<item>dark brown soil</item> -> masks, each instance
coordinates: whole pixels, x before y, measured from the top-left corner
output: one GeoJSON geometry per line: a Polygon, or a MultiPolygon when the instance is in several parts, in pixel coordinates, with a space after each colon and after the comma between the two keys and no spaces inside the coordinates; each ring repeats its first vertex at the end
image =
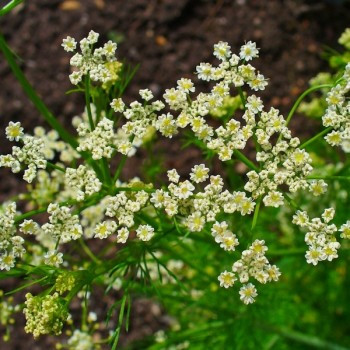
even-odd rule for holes
{"type": "MultiPolygon", "coordinates": [[[[267,105],[273,105],[286,113],[299,93],[306,88],[309,79],[328,65],[319,57],[324,44],[337,48],[337,38],[350,22],[350,5],[345,1],[238,0],[89,0],[30,0],[0,21],[0,29],[22,61],[22,67],[27,76],[52,111],[67,125],[75,114],[81,113],[83,106],[82,97],[72,94],[65,97],[65,92],[71,88],[69,80],[69,57],[60,46],[62,39],[68,35],[81,39],[91,29],[101,33],[103,41],[112,35],[123,38],[118,49],[118,58],[142,65],[127,93],[127,98],[135,98],[140,88],[150,87],[158,97],[165,88],[172,87],[181,76],[191,77],[196,65],[202,61],[212,61],[212,45],[220,40],[228,41],[236,51],[244,41],[255,40],[261,49],[261,58],[255,63],[270,82],[268,89],[262,94],[267,105]]],[[[10,71],[4,58],[0,55],[0,106],[1,154],[10,151],[10,145],[4,141],[4,127],[10,120],[22,122],[28,131],[34,126],[43,123],[37,111],[28,100],[10,71]]],[[[152,303],[142,302],[142,307],[136,305],[133,312],[132,328],[129,337],[135,339],[137,335],[133,330],[144,336],[163,326],[159,315],[145,319],[145,315],[151,313],[152,303]]],[[[31,338],[16,327],[16,333],[9,345],[0,344],[0,350],[43,349],[53,348],[52,343],[39,342],[36,346],[32,343],[31,338]]],[[[193,150],[178,158],[179,148],[173,147],[167,163],[177,167],[188,169],[199,155],[193,150]]],[[[4,199],[18,189],[19,181],[5,170],[1,170],[0,198],[4,199]]],[[[297,117],[294,127],[304,131],[306,125],[300,126],[297,117]]],[[[130,163],[125,174],[129,173],[134,165],[130,163]]]]}

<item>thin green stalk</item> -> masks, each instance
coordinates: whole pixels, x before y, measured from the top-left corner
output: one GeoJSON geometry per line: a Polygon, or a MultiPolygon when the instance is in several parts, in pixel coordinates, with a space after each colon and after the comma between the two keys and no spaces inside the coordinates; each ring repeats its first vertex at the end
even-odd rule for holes
{"type": "Polygon", "coordinates": [[[251,161],[241,152],[235,149],[234,152],[233,152],[236,157],[237,158],[245,164],[246,164],[248,168],[253,169],[251,170],[259,171],[259,168],[251,161]]]}
{"type": "Polygon", "coordinates": [[[332,130],[332,127],[328,127],[322,131],[300,145],[299,148],[302,149],[306,148],[306,146],[307,146],[315,141],[319,138],[325,135],[330,131],[332,130]]]}
{"type": "Polygon", "coordinates": [[[325,88],[331,88],[334,86],[331,84],[321,84],[323,85],[319,85],[311,87],[303,92],[298,98],[294,104],[287,117],[286,121],[286,125],[287,127],[289,123],[294,114],[302,101],[305,97],[314,91],[319,90],[325,88]]]}
{"type": "Polygon", "coordinates": [[[260,207],[261,205],[262,197],[261,197],[257,200],[254,212],[253,219],[251,227],[251,231],[253,231],[257,223],[258,218],[259,214],[260,207]]]}
{"type": "Polygon", "coordinates": [[[15,218],[14,223],[16,224],[26,219],[36,215],[42,213],[46,212],[47,208],[48,207],[43,207],[45,208],[41,208],[34,210],[28,212],[20,215],[15,218]]]}
{"type": "Polygon", "coordinates": [[[284,196],[291,206],[295,208],[296,209],[300,210],[301,208],[296,204],[292,198],[290,198],[285,192],[284,196]]]}
{"type": "Polygon", "coordinates": [[[112,184],[112,180],[110,172],[110,170],[108,162],[106,158],[102,158],[101,163],[102,166],[101,167],[103,171],[104,177],[105,180],[108,185],[110,185],[112,184]]]}
{"type": "Polygon", "coordinates": [[[237,89],[239,93],[240,98],[243,106],[243,109],[246,110],[246,101],[243,91],[241,87],[237,87],[237,89]]]}
{"type": "Polygon", "coordinates": [[[152,193],[156,191],[156,190],[152,188],[138,187],[116,187],[113,192],[137,192],[144,191],[148,193],[152,193]]]}
{"type": "Polygon", "coordinates": [[[50,167],[51,168],[59,171],[65,173],[65,169],[52,163],[47,161],[47,167],[50,167]]]}
{"type": "Polygon", "coordinates": [[[13,0],[6,4],[0,11],[0,17],[5,15],[11,11],[13,9],[24,1],[25,0],[13,0]]]}
{"type": "Polygon", "coordinates": [[[19,287],[6,293],[5,294],[5,295],[9,295],[17,293],[17,292],[27,288],[35,284],[37,284],[43,281],[49,277],[47,276],[45,276],[41,278],[30,282],[19,287]]]}
{"type": "Polygon", "coordinates": [[[98,265],[102,264],[101,263],[101,262],[93,253],[90,249],[85,243],[83,239],[79,238],[79,243],[83,250],[90,258],[93,261],[98,265]]]}
{"type": "Polygon", "coordinates": [[[12,52],[6,42],[2,34],[0,34],[0,49],[3,53],[13,73],[21,85],[28,97],[34,105],[43,116],[45,120],[49,123],[52,128],[56,130],[62,139],[63,140],[71,145],[75,149],[78,145],[78,144],[74,137],[68,133],[60,123],[53,115],[46,106],[28,81],[20,68],[16,62],[15,58],[12,52]]]}
{"type": "Polygon", "coordinates": [[[317,179],[328,180],[339,180],[350,181],[350,177],[348,176],[324,176],[326,177],[320,176],[310,176],[306,178],[309,180],[317,179]]]}
{"type": "Polygon", "coordinates": [[[94,130],[94,123],[92,115],[91,107],[90,102],[91,104],[90,87],[90,78],[88,74],[87,74],[85,78],[85,100],[87,111],[89,122],[90,127],[91,131],[94,130]]]}
{"type": "MultiPolygon", "coordinates": [[[[321,84],[323,85],[319,85],[311,87],[303,92],[298,98],[292,107],[287,117],[286,122],[286,126],[288,126],[293,116],[301,103],[306,96],[315,91],[318,90],[325,88],[331,88],[334,86],[331,84],[321,84]]],[[[278,141],[280,141],[282,137],[282,134],[280,134],[278,138],[278,141]]]]}
{"type": "Polygon", "coordinates": [[[349,350],[349,348],[336,344],[330,342],[309,334],[306,334],[283,327],[280,327],[260,325],[262,329],[263,328],[271,331],[293,341],[311,346],[319,349],[336,350],[349,350]]]}
{"type": "Polygon", "coordinates": [[[113,336],[113,339],[112,350],[116,350],[119,338],[122,325],[124,316],[124,313],[126,302],[128,298],[127,294],[124,294],[121,303],[121,305],[119,313],[118,323],[117,327],[113,336]]]}
{"type": "Polygon", "coordinates": [[[115,174],[113,178],[113,183],[115,183],[119,178],[122,170],[125,164],[128,157],[126,156],[128,155],[123,155],[119,163],[115,174]]]}

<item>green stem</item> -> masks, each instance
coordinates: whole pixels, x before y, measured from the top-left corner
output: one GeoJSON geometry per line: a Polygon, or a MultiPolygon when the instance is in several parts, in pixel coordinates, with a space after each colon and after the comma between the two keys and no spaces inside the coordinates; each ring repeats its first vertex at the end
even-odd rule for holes
{"type": "Polygon", "coordinates": [[[3,53],[13,73],[21,85],[23,89],[27,95],[34,105],[43,116],[50,126],[57,131],[61,138],[75,149],[78,145],[78,144],[74,137],[67,132],[64,128],[48,109],[26,78],[22,71],[16,62],[15,58],[13,54],[7,44],[3,36],[0,33],[0,49],[3,53]]]}
{"type": "Polygon", "coordinates": [[[83,250],[90,258],[93,261],[98,265],[102,264],[101,263],[101,262],[93,253],[88,246],[87,246],[82,238],[79,238],[79,243],[83,250]]]}
{"type": "Polygon", "coordinates": [[[306,178],[309,180],[317,179],[326,180],[339,180],[350,181],[350,177],[348,176],[324,176],[326,177],[320,176],[310,176],[306,178]]]}
{"type": "Polygon", "coordinates": [[[256,206],[254,212],[253,219],[251,227],[251,231],[253,231],[257,223],[258,218],[259,214],[260,207],[261,205],[262,197],[260,197],[257,201],[256,206]]]}
{"type": "MultiPolygon", "coordinates": [[[[323,85],[319,85],[311,87],[302,93],[298,98],[292,107],[287,117],[286,122],[286,126],[288,126],[293,116],[301,103],[305,97],[314,91],[319,90],[325,88],[331,88],[334,86],[331,84],[321,84],[323,85]]],[[[282,137],[282,134],[280,134],[278,138],[278,141],[280,141],[282,137]]]]}
{"type": "Polygon", "coordinates": [[[118,324],[113,336],[113,341],[111,349],[114,350],[116,350],[119,339],[121,329],[124,317],[124,312],[127,299],[127,294],[124,294],[122,298],[121,305],[119,313],[118,322],[118,324]]]}
{"type": "Polygon", "coordinates": [[[112,180],[110,172],[110,170],[107,159],[106,158],[102,158],[101,162],[102,164],[102,171],[103,169],[104,179],[105,179],[107,184],[110,185],[112,185],[112,180]]]}
{"type": "Polygon", "coordinates": [[[48,207],[43,207],[45,208],[41,208],[34,210],[28,212],[20,215],[15,218],[14,223],[16,224],[26,219],[36,215],[42,213],[46,212],[47,208],[48,207]]]}
{"type": "Polygon", "coordinates": [[[85,100],[87,111],[90,127],[91,131],[94,130],[94,125],[91,108],[90,102],[91,104],[90,87],[90,78],[88,74],[87,74],[85,78],[85,100]]]}
{"type": "Polygon", "coordinates": [[[298,98],[294,104],[287,117],[286,121],[286,125],[287,127],[289,123],[294,114],[302,101],[305,97],[314,91],[319,90],[325,88],[331,88],[334,86],[331,84],[321,84],[323,85],[319,85],[311,87],[302,93],[298,98]]]}
{"type": "Polygon", "coordinates": [[[126,156],[128,155],[123,155],[119,163],[115,174],[113,178],[113,183],[115,183],[119,178],[122,170],[125,164],[128,157],[126,156]]]}
{"type": "Polygon", "coordinates": [[[59,171],[65,173],[65,169],[52,163],[47,161],[47,166],[54,169],[59,171]]]}
{"type": "Polygon", "coordinates": [[[241,87],[237,87],[237,89],[239,93],[240,98],[243,106],[243,109],[246,110],[246,101],[243,91],[241,87]]]}
{"type": "Polygon", "coordinates": [[[322,131],[303,143],[299,146],[300,149],[304,149],[307,146],[315,141],[319,138],[325,135],[330,131],[332,130],[332,127],[328,127],[322,131]]]}
{"type": "Polygon", "coordinates": [[[284,196],[291,206],[295,208],[296,209],[301,210],[301,208],[296,204],[292,198],[290,198],[285,192],[284,196]]]}
{"type": "Polygon", "coordinates": [[[144,191],[148,193],[152,193],[156,191],[156,190],[152,188],[138,187],[117,187],[113,189],[113,193],[124,192],[137,192],[144,191]]]}
{"type": "Polygon", "coordinates": [[[349,348],[341,346],[337,344],[332,343],[319,338],[313,335],[306,334],[283,327],[267,326],[261,324],[261,328],[264,328],[282,336],[288,339],[292,340],[296,342],[305,344],[319,349],[336,350],[349,350],[349,348]]]}
{"type": "Polygon", "coordinates": [[[237,158],[245,164],[247,165],[247,167],[258,172],[259,170],[259,168],[251,161],[241,152],[237,150],[233,150],[235,151],[233,152],[236,157],[237,158]]]}
{"type": "Polygon", "coordinates": [[[5,15],[11,11],[14,8],[23,2],[25,0],[13,0],[6,4],[0,11],[0,17],[5,15]]]}

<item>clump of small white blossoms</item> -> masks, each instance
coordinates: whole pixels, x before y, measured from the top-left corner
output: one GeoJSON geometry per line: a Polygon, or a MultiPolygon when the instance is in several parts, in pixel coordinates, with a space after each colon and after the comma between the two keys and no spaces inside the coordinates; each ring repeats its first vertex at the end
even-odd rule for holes
{"type": "Polygon", "coordinates": [[[141,240],[144,241],[149,241],[154,235],[154,228],[149,225],[141,225],[137,228],[136,233],[137,237],[141,240]]]}
{"type": "Polygon", "coordinates": [[[60,334],[64,323],[68,317],[65,300],[59,297],[58,293],[54,293],[53,295],[39,296],[34,296],[28,292],[26,295],[25,307],[23,311],[26,318],[25,332],[33,334],[34,338],[38,338],[40,335],[47,334],[53,334],[58,335],[60,334]]]}
{"type": "MultiPolygon", "coordinates": [[[[94,45],[98,42],[99,34],[91,30],[86,38],[83,38],[79,43],[81,53],[77,52],[73,55],[70,61],[71,66],[75,68],[69,77],[72,84],[76,85],[80,83],[84,76],[88,75],[95,82],[107,83],[114,78],[111,72],[108,68],[108,64],[116,61],[115,55],[117,44],[109,40],[103,47],[101,47],[94,49],[94,45]]],[[[66,52],[76,52],[77,44],[74,38],[68,37],[63,40],[62,46],[66,52]]]]}
{"type": "Polygon", "coordinates": [[[84,233],[84,237],[88,238],[92,238],[95,234],[95,229],[96,225],[102,222],[104,218],[104,214],[106,209],[106,204],[108,200],[108,197],[104,197],[100,202],[95,205],[90,206],[82,211],[80,214],[81,214],[80,222],[83,228],[84,233]]]}
{"type": "Polygon", "coordinates": [[[325,140],[332,146],[343,146],[345,151],[345,146],[350,140],[350,103],[348,97],[350,89],[350,63],[348,63],[343,74],[342,78],[337,85],[333,87],[327,95],[326,99],[328,106],[324,115],[322,118],[323,125],[334,130],[325,136],[325,140]]]}
{"type": "MultiPolygon", "coordinates": [[[[249,42],[241,47],[240,56],[231,53],[230,46],[226,43],[220,42],[214,46],[214,54],[221,62],[217,68],[208,63],[201,63],[196,69],[198,74],[198,78],[207,81],[215,81],[216,84],[209,93],[199,93],[196,98],[191,98],[190,94],[196,90],[190,79],[180,79],[177,83],[177,87],[166,90],[164,96],[165,100],[171,109],[175,111],[179,111],[177,118],[168,113],[165,120],[171,127],[173,134],[177,133],[177,128],[184,128],[189,125],[197,138],[204,142],[208,148],[217,152],[220,160],[225,161],[231,159],[234,150],[244,148],[248,140],[253,134],[253,129],[255,125],[255,121],[252,115],[244,115],[243,118],[246,122],[246,126],[241,126],[240,122],[233,119],[229,120],[226,124],[215,129],[207,123],[204,117],[209,114],[210,110],[216,109],[222,106],[225,98],[229,95],[231,86],[233,86],[240,89],[244,84],[248,84],[250,88],[256,91],[264,89],[267,84],[266,79],[252,66],[246,62],[258,56],[258,50],[255,43],[249,42]]],[[[259,113],[261,101],[257,97],[252,105],[259,113]]]]}
{"type": "Polygon", "coordinates": [[[99,349],[95,346],[92,335],[86,332],[76,329],[68,340],[67,342],[68,348],[70,350],[94,350],[99,349]]]}
{"type": "Polygon", "coordinates": [[[293,193],[300,189],[307,189],[316,196],[321,194],[326,191],[327,186],[323,180],[312,181],[309,183],[307,179],[313,169],[311,165],[311,157],[305,150],[299,148],[300,140],[296,137],[293,138],[284,118],[280,115],[278,110],[271,108],[269,112],[261,112],[259,120],[257,124],[256,133],[257,143],[261,146],[261,151],[257,152],[256,159],[261,165],[260,171],[254,170],[247,173],[249,181],[245,185],[244,189],[252,193],[253,198],[257,198],[263,195],[263,201],[266,206],[280,207],[284,202],[284,197],[282,193],[279,189],[282,185],[287,185],[290,192],[293,193]],[[274,134],[278,136],[277,142],[274,146],[270,141],[274,134]]]}
{"type": "Polygon", "coordinates": [[[32,184],[28,185],[28,189],[31,193],[31,197],[35,203],[41,207],[46,206],[50,203],[57,199],[57,200],[62,201],[66,200],[70,198],[70,193],[64,192],[64,183],[65,173],[61,171],[55,170],[49,172],[45,170],[39,170],[36,177],[36,181],[32,184]]]}
{"type": "Polygon", "coordinates": [[[238,240],[236,236],[233,232],[228,229],[228,224],[224,221],[222,222],[217,222],[213,225],[211,230],[212,234],[214,237],[216,242],[220,244],[220,247],[227,251],[234,251],[236,246],[239,244],[238,240]]]}
{"type": "Polygon", "coordinates": [[[112,147],[114,134],[113,128],[114,122],[105,117],[99,121],[94,130],[90,131],[88,124],[83,123],[79,124],[77,130],[80,137],[79,141],[79,145],[77,148],[78,151],[90,151],[94,160],[102,159],[103,157],[108,158],[112,156],[114,148],[112,147]]]}
{"type": "MultiPolygon", "coordinates": [[[[276,265],[271,265],[265,255],[265,254],[268,249],[265,245],[265,241],[261,240],[255,240],[250,247],[242,252],[241,258],[232,265],[232,272],[225,271],[219,275],[218,279],[220,283],[220,286],[227,288],[232,286],[237,279],[236,274],[237,274],[239,282],[244,284],[240,289],[239,294],[240,294],[240,298],[246,305],[254,302],[257,295],[257,291],[255,287],[252,283],[248,283],[250,278],[253,278],[264,285],[265,283],[278,280],[281,273],[276,265]]],[[[220,227],[225,230],[225,225],[220,227]]]]}
{"type": "MultiPolygon", "coordinates": [[[[335,212],[334,208],[329,208],[324,210],[321,218],[317,218],[309,219],[307,212],[298,210],[293,217],[293,223],[303,228],[307,228],[307,232],[305,236],[305,241],[309,248],[308,249],[305,256],[307,263],[317,265],[318,262],[326,260],[331,261],[338,257],[337,251],[340,247],[340,243],[338,242],[335,234],[338,230],[337,225],[328,223],[334,218],[335,212]]],[[[350,239],[350,222],[348,222],[341,226],[340,230],[342,233],[340,237],[350,239]]]]}
{"type": "MultiPolygon", "coordinates": [[[[106,216],[116,219],[116,227],[114,227],[114,232],[118,227],[117,238],[118,243],[125,243],[129,235],[129,230],[135,223],[134,217],[136,213],[140,211],[148,204],[149,200],[149,193],[141,189],[141,190],[133,193],[132,188],[134,187],[133,182],[131,182],[125,186],[129,187],[131,191],[129,192],[120,192],[113,196],[109,197],[106,201],[106,216]]],[[[137,236],[143,240],[147,239],[142,239],[149,236],[146,234],[141,234],[137,236]]]]}
{"type": "Polygon", "coordinates": [[[70,145],[63,141],[59,139],[59,135],[57,131],[53,129],[48,132],[47,133],[43,127],[38,126],[34,128],[34,136],[41,139],[44,144],[43,152],[46,160],[53,160],[57,152],[61,161],[68,163],[77,158],[79,158],[79,153],[76,152],[70,145]]]}
{"type": "Polygon", "coordinates": [[[17,173],[26,167],[24,172],[23,179],[29,183],[31,183],[37,174],[38,169],[45,169],[47,164],[44,152],[44,143],[42,139],[28,135],[24,135],[20,123],[16,123],[10,122],[9,126],[6,129],[7,138],[11,141],[19,141],[24,144],[22,147],[14,146],[12,148],[12,154],[2,155],[0,157],[0,167],[10,167],[13,173],[17,173]]]}
{"type": "Polygon", "coordinates": [[[73,274],[69,272],[65,273],[63,273],[59,275],[56,279],[55,286],[55,290],[61,295],[73,289],[73,288],[75,284],[76,280],[73,274]]]}
{"type": "MultiPolygon", "coordinates": [[[[153,193],[150,200],[156,208],[163,208],[169,217],[180,216],[181,222],[190,232],[197,232],[202,230],[207,222],[215,222],[217,215],[221,212],[229,213],[240,212],[243,216],[251,213],[254,209],[255,203],[243,192],[235,192],[231,193],[227,190],[223,190],[223,180],[220,175],[208,177],[208,170],[203,163],[194,167],[190,175],[193,183],[189,180],[179,181],[179,177],[175,169],[168,171],[168,176],[170,183],[166,189],[158,189],[153,193]],[[204,191],[195,191],[196,185],[209,179],[209,183],[204,187],[204,191]]],[[[227,241],[222,236],[221,246],[228,250],[233,250],[234,246],[237,245],[235,237],[227,232],[227,241]]]]}
{"type": "Polygon", "coordinates": [[[127,121],[119,130],[118,128],[119,138],[114,139],[114,144],[118,152],[129,156],[133,154],[133,146],[135,145],[135,141],[143,139],[152,128],[159,130],[162,134],[168,136],[172,135],[172,121],[167,119],[165,115],[157,116],[157,112],[161,111],[164,107],[164,103],[159,100],[150,102],[153,97],[152,91],[145,89],[139,91],[140,96],[143,100],[142,103],[134,100],[127,108],[120,98],[112,100],[111,106],[115,113],[122,113],[127,121]]]}
{"type": "Polygon", "coordinates": [[[115,221],[110,220],[106,220],[96,225],[95,229],[94,230],[94,237],[101,239],[104,239],[111,235],[116,231],[117,227],[117,225],[115,221]]]}
{"type": "Polygon", "coordinates": [[[0,215],[0,270],[9,270],[14,267],[16,259],[22,257],[26,251],[23,246],[24,242],[24,239],[16,234],[15,220],[16,210],[16,203],[12,202],[4,206],[0,215]]]}
{"type": "Polygon", "coordinates": [[[78,239],[82,236],[83,232],[81,224],[80,224],[78,215],[72,215],[70,207],[64,206],[60,206],[55,203],[51,203],[48,207],[47,211],[50,215],[49,218],[49,222],[43,225],[42,229],[44,233],[63,243],[78,239]]]}
{"type": "Polygon", "coordinates": [[[67,168],[65,174],[65,185],[67,190],[69,190],[72,198],[78,201],[83,201],[86,197],[86,195],[91,195],[101,190],[102,184],[95,174],[94,170],[90,169],[83,165],[80,165],[77,169],[71,168],[67,168]]]}

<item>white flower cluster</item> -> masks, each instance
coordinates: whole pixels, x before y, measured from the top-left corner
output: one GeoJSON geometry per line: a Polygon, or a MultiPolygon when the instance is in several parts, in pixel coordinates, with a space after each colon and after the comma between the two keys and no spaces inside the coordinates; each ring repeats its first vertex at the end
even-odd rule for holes
{"type": "Polygon", "coordinates": [[[16,234],[15,220],[16,208],[16,203],[13,202],[8,204],[3,207],[3,212],[0,213],[0,270],[9,270],[14,267],[16,258],[24,256],[25,250],[23,247],[24,239],[16,234]]]}
{"type": "Polygon", "coordinates": [[[116,113],[121,112],[128,121],[118,130],[119,137],[115,141],[115,146],[120,153],[129,156],[134,153],[133,148],[135,140],[139,140],[144,138],[152,127],[160,131],[163,135],[167,134],[167,130],[163,124],[158,120],[163,120],[164,116],[160,116],[157,120],[157,112],[161,111],[164,107],[164,103],[159,100],[148,102],[154,97],[150,90],[147,89],[139,91],[140,95],[143,100],[143,104],[137,101],[132,102],[127,109],[124,103],[121,99],[114,99],[111,103],[112,108],[116,113]]]}
{"type": "Polygon", "coordinates": [[[59,153],[59,157],[62,162],[68,163],[77,158],[79,158],[79,153],[76,152],[70,145],[63,141],[59,139],[59,133],[55,130],[51,130],[46,133],[43,127],[38,126],[34,128],[34,136],[41,139],[44,144],[43,152],[46,159],[50,160],[54,159],[56,153],[59,153]]]}
{"type": "Polygon", "coordinates": [[[89,334],[85,332],[78,329],[74,330],[73,335],[69,338],[67,343],[68,345],[68,349],[71,350],[95,350],[96,348],[94,344],[93,337],[89,334]]]}
{"type": "MultiPolygon", "coordinates": [[[[305,241],[309,248],[308,249],[305,256],[307,263],[317,265],[319,261],[329,260],[330,261],[338,257],[337,251],[340,247],[340,244],[337,240],[335,234],[338,230],[337,225],[328,223],[334,218],[335,212],[334,208],[329,208],[324,210],[321,218],[317,218],[309,219],[307,212],[298,210],[293,217],[293,223],[308,230],[305,237],[305,241]]],[[[341,235],[342,238],[350,239],[350,221],[340,227],[341,235]]]]}
{"type": "Polygon", "coordinates": [[[83,232],[82,228],[80,224],[78,215],[72,215],[70,207],[64,206],[60,206],[56,203],[51,203],[48,207],[47,211],[50,215],[49,219],[49,223],[43,224],[42,229],[46,235],[52,236],[55,240],[60,240],[60,242],[65,243],[70,241],[75,240],[81,237],[83,232]]]}
{"type": "Polygon", "coordinates": [[[78,201],[83,201],[87,195],[91,195],[101,190],[102,184],[92,169],[88,169],[85,165],[80,165],[77,169],[71,168],[66,168],[65,178],[65,182],[66,190],[69,191],[72,198],[78,201]]]}
{"type": "Polygon", "coordinates": [[[99,121],[94,130],[90,132],[88,125],[84,123],[79,124],[77,130],[80,137],[79,142],[79,146],[77,147],[77,151],[90,151],[94,160],[102,159],[103,157],[108,158],[112,157],[113,149],[113,143],[114,133],[113,128],[114,122],[105,117],[99,121]]]}
{"type": "MultiPolygon", "coordinates": [[[[102,125],[98,123],[99,130],[90,133],[90,128],[86,109],[81,116],[75,116],[72,122],[73,126],[77,129],[82,138],[79,141],[81,149],[85,149],[94,153],[94,156],[97,160],[102,158],[101,154],[106,157],[112,156],[112,152],[115,150],[130,157],[136,153],[136,149],[143,143],[142,137],[146,136],[152,128],[151,126],[140,129],[136,128],[135,130],[129,126],[117,128],[116,133],[113,129],[113,122],[107,118],[104,111],[101,112],[101,117],[102,125]],[[97,138],[102,138],[103,138],[101,146],[97,144],[97,138]],[[142,129],[142,134],[138,133],[142,129]],[[97,147],[97,151],[93,150],[97,147]],[[131,130],[136,131],[131,133],[131,130]]],[[[90,106],[93,120],[97,119],[96,105],[92,104],[90,106]]],[[[116,102],[122,103],[123,109],[119,109],[122,111],[124,108],[124,103],[119,99],[114,99],[111,105],[114,110],[117,111],[116,102]]],[[[149,121],[146,113],[143,121],[148,123],[149,121]]]]}
{"type": "MultiPolygon", "coordinates": [[[[231,53],[230,46],[226,43],[220,42],[214,46],[214,55],[222,61],[218,67],[214,67],[208,63],[201,63],[197,68],[198,78],[207,81],[216,81],[216,84],[209,93],[200,93],[193,101],[190,96],[190,93],[195,91],[194,85],[190,79],[180,79],[177,83],[177,88],[166,89],[164,96],[165,100],[171,109],[180,113],[176,119],[169,113],[158,120],[158,125],[165,125],[167,130],[166,136],[171,136],[177,133],[177,128],[184,128],[189,125],[197,138],[204,142],[208,148],[217,152],[220,160],[225,161],[231,159],[234,149],[244,149],[248,140],[253,134],[253,129],[255,121],[250,114],[246,114],[242,117],[246,122],[246,126],[241,126],[241,123],[233,119],[216,129],[209,125],[204,118],[212,110],[218,108],[223,105],[225,97],[229,95],[231,85],[240,88],[246,83],[254,90],[263,90],[267,84],[265,78],[252,66],[245,62],[259,56],[255,43],[249,42],[241,47],[240,56],[231,53]]],[[[260,109],[259,99],[253,95],[255,109],[257,114],[260,109]]]]}
{"type": "Polygon", "coordinates": [[[97,224],[103,221],[106,208],[106,204],[108,200],[108,197],[105,197],[105,198],[95,205],[90,206],[82,211],[81,213],[81,217],[80,222],[83,228],[84,233],[84,237],[88,238],[92,238],[95,234],[95,228],[97,224]]]}
{"type": "Polygon", "coordinates": [[[194,183],[188,180],[179,182],[179,176],[175,169],[168,171],[168,178],[172,183],[168,186],[167,190],[162,189],[158,189],[152,194],[151,201],[156,208],[163,208],[169,217],[179,214],[184,218],[182,222],[191,232],[201,231],[207,222],[215,222],[216,217],[221,211],[231,214],[237,211],[244,215],[249,214],[253,211],[255,204],[251,198],[248,198],[244,192],[235,192],[231,193],[227,190],[223,191],[223,180],[220,175],[208,177],[209,170],[203,164],[193,167],[190,177],[194,183]],[[205,186],[204,191],[195,193],[195,185],[208,179],[209,177],[209,184],[205,186]]]}
{"type": "MultiPolygon", "coordinates": [[[[108,198],[106,204],[106,216],[114,218],[117,221],[112,224],[106,224],[109,222],[102,223],[106,229],[106,235],[109,235],[119,228],[117,232],[117,243],[125,243],[129,235],[129,229],[135,224],[134,215],[146,206],[149,200],[149,194],[145,191],[142,190],[137,192],[122,192],[118,193],[114,196],[108,198]]],[[[145,241],[152,238],[154,229],[146,225],[140,225],[136,231],[139,238],[145,241]]],[[[132,188],[132,182],[128,185],[132,188]]],[[[99,225],[96,227],[100,229],[99,225]]]]}
{"type": "MultiPolygon", "coordinates": [[[[76,52],[70,61],[71,66],[76,69],[70,76],[70,80],[73,85],[80,83],[83,77],[88,74],[93,81],[97,82],[106,83],[113,79],[113,76],[111,72],[108,68],[108,63],[116,61],[115,54],[117,44],[111,41],[109,41],[102,47],[95,49],[92,47],[98,42],[99,34],[91,30],[86,38],[83,38],[79,43],[81,53],[76,52]]],[[[66,52],[75,52],[77,45],[76,40],[70,36],[63,40],[62,46],[66,52]]]]}
{"type": "Polygon", "coordinates": [[[228,229],[228,224],[224,221],[222,222],[217,222],[213,225],[211,230],[212,234],[214,237],[216,242],[220,244],[220,247],[227,251],[234,251],[236,246],[239,244],[238,240],[236,236],[233,232],[228,229]]]}
{"type": "Polygon", "coordinates": [[[27,293],[26,296],[25,307],[23,311],[26,318],[25,332],[33,334],[34,338],[38,338],[41,334],[48,334],[52,333],[56,335],[60,335],[64,322],[68,319],[68,314],[64,300],[59,297],[58,293],[54,293],[53,295],[37,296],[27,293]]]}
{"type": "Polygon", "coordinates": [[[0,167],[10,167],[13,173],[17,173],[21,171],[21,164],[28,166],[24,172],[23,179],[29,183],[31,183],[37,174],[38,169],[45,169],[47,163],[44,152],[44,143],[42,139],[28,135],[23,135],[23,129],[18,121],[17,123],[10,122],[8,127],[6,129],[7,138],[11,141],[21,141],[23,144],[22,148],[17,146],[12,146],[12,154],[2,155],[0,157],[0,167]]]}
{"type": "Polygon", "coordinates": [[[290,192],[295,192],[300,189],[309,189],[316,197],[326,191],[327,185],[323,180],[315,181],[308,183],[306,177],[312,172],[311,157],[305,150],[298,148],[300,141],[297,137],[292,138],[290,130],[287,127],[284,118],[280,115],[278,110],[271,108],[269,112],[262,112],[256,129],[256,133],[257,141],[261,148],[261,152],[257,152],[256,159],[261,165],[261,169],[258,171],[253,170],[247,173],[249,181],[245,185],[244,189],[252,193],[253,198],[257,198],[263,195],[263,201],[266,206],[280,207],[284,202],[284,197],[279,187],[283,185],[287,185],[290,192]],[[274,146],[269,140],[276,134],[280,136],[274,146]]]}
{"type": "Polygon", "coordinates": [[[334,87],[331,90],[327,95],[326,99],[328,106],[322,120],[324,126],[333,128],[334,130],[325,136],[325,140],[332,146],[337,146],[342,145],[345,151],[349,151],[347,146],[350,141],[350,103],[347,96],[350,90],[350,63],[348,63],[341,81],[334,87]]]}
{"type": "Polygon", "coordinates": [[[54,199],[61,201],[67,200],[69,198],[63,190],[63,188],[65,173],[60,171],[56,170],[49,172],[45,170],[39,170],[36,177],[36,181],[32,184],[28,185],[28,189],[31,193],[31,197],[40,207],[45,206],[54,201],[54,199]]]}
{"type": "Polygon", "coordinates": [[[218,279],[222,287],[228,288],[234,285],[234,282],[237,280],[236,273],[240,282],[244,284],[240,289],[239,294],[240,294],[240,298],[246,305],[254,302],[257,295],[256,287],[252,283],[248,283],[250,278],[251,277],[255,279],[260,283],[265,284],[272,281],[277,281],[281,273],[276,265],[271,265],[265,255],[265,254],[268,249],[265,245],[265,241],[261,240],[255,240],[250,247],[242,252],[241,259],[235,262],[232,267],[232,272],[225,271],[219,275],[218,279]]]}

